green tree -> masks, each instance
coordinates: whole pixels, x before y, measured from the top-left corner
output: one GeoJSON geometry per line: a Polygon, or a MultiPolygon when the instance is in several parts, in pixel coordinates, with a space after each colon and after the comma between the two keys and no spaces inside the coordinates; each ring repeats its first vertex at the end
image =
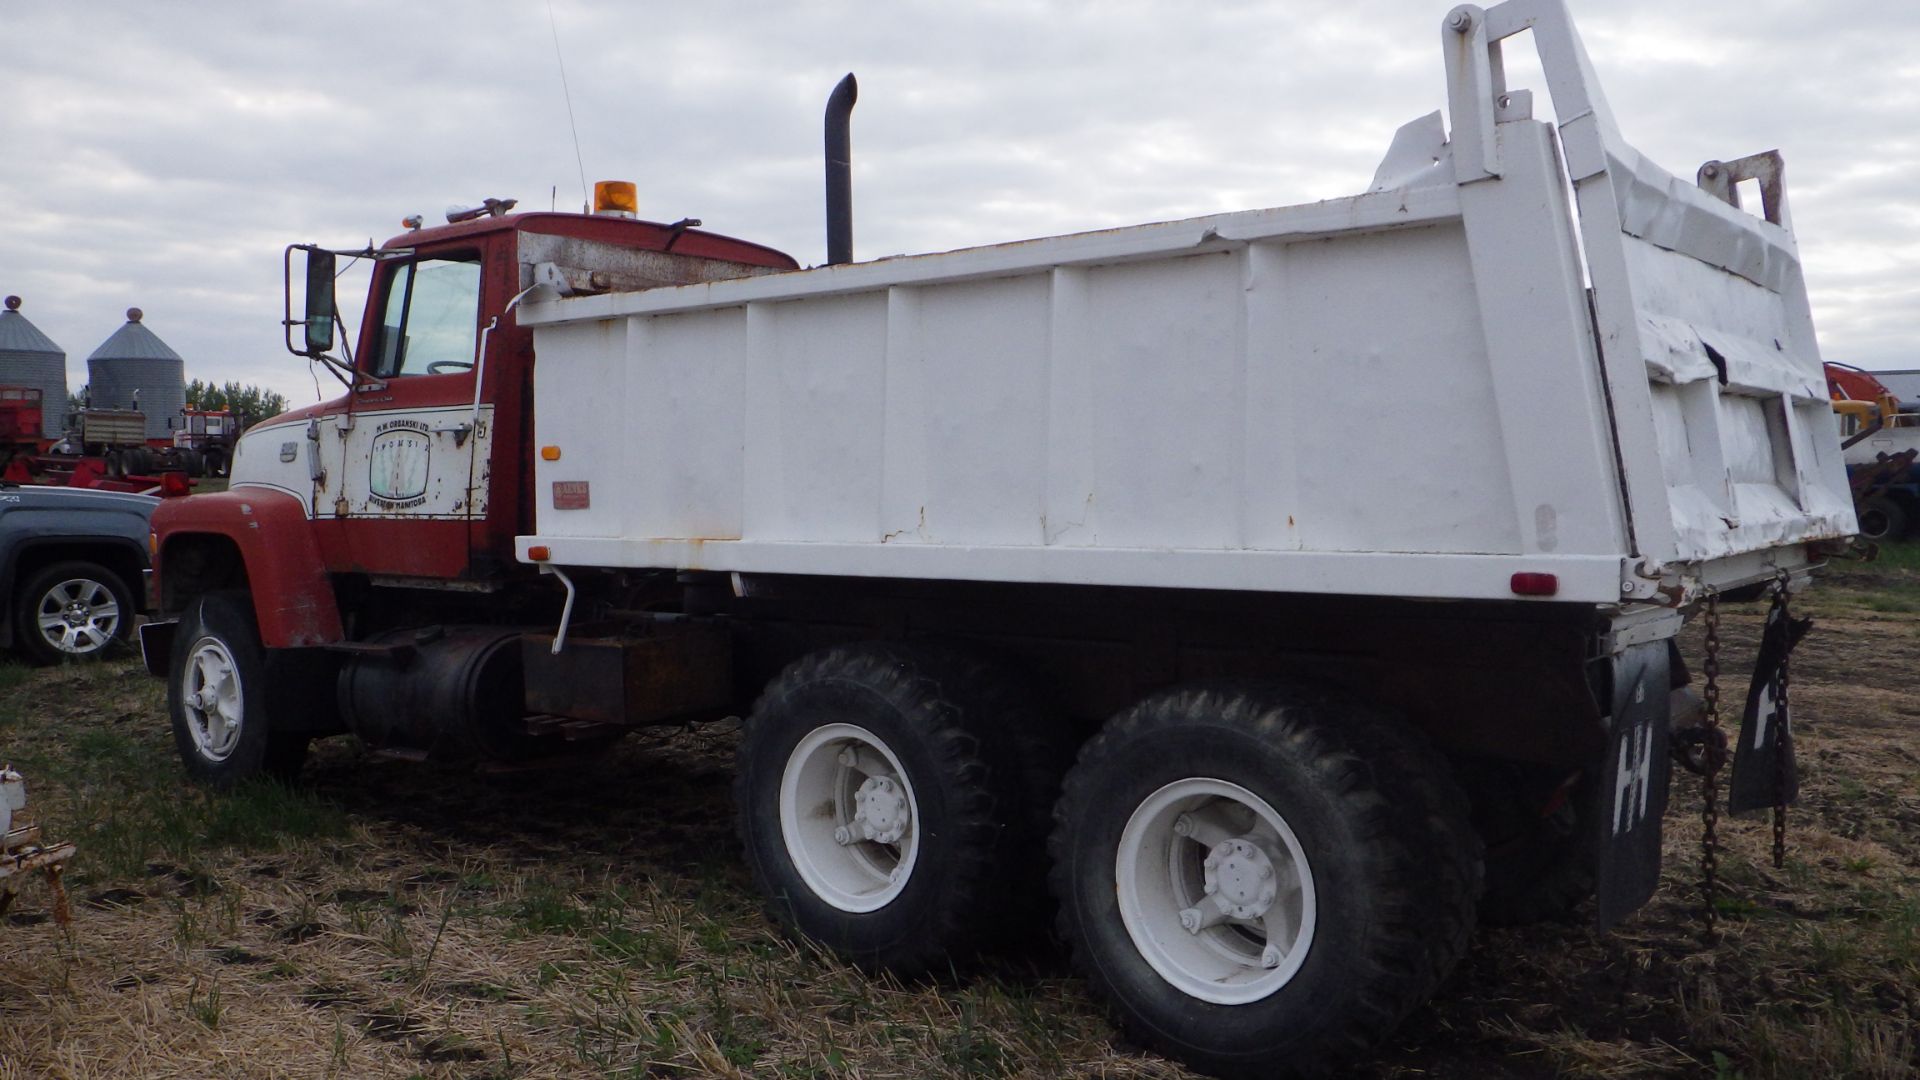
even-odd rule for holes
{"type": "Polygon", "coordinates": [[[283,395],[257,386],[231,381],[220,385],[194,378],[186,387],[186,406],[191,409],[209,411],[225,409],[244,414],[257,421],[279,414],[287,409],[288,403],[283,395]]]}

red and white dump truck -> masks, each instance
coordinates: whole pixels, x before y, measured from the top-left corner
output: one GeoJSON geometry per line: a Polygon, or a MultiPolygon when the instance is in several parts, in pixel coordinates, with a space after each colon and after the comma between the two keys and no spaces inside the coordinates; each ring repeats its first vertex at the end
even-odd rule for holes
{"type": "MultiPolygon", "coordinates": [[[[830,264],[809,270],[757,244],[621,216],[497,212],[400,235],[377,251],[365,318],[352,352],[334,358],[333,253],[307,247],[306,313],[287,313],[295,351],[334,362],[351,385],[341,398],[263,421],[239,439],[229,492],[169,501],[153,515],[162,619],[142,633],[188,772],[215,785],[296,768],[312,738],[345,732],[397,753],[518,759],[651,724],[741,715],[737,823],[754,875],[782,924],[869,967],[918,972],[1054,908],[1081,971],[1139,1040],[1225,1075],[1316,1071],[1379,1038],[1435,990],[1478,918],[1521,919],[1595,895],[1603,923],[1632,912],[1655,887],[1681,624],[1712,593],[1805,577],[1856,529],[1775,154],[1707,163],[1691,181],[1666,173],[1622,140],[1561,0],[1455,9],[1441,27],[1448,107],[1402,127],[1368,191],[1352,198],[863,263],[846,259],[845,201],[830,197],[830,264]],[[1501,40],[1531,29],[1559,124],[1533,119],[1530,91],[1504,85],[1501,40]],[[1746,179],[1763,186],[1762,215],[1737,205],[1746,179]]],[[[828,123],[845,131],[848,83],[828,123]]]]}

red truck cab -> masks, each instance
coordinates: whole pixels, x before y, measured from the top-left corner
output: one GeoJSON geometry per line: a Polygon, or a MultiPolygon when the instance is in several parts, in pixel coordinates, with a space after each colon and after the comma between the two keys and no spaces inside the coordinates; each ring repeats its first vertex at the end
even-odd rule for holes
{"type": "Polygon", "coordinates": [[[511,308],[542,285],[567,294],[680,285],[798,268],[794,259],[769,248],[693,229],[615,216],[560,213],[497,214],[406,232],[371,251],[340,253],[302,246],[309,254],[308,310],[331,323],[331,270],[339,253],[374,261],[366,309],[353,349],[331,357],[332,325],[307,326],[307,348],[294,351],[327,361],[349,386],[341,397],[269,418],[250,428],[236,445],[229,491],[170,502],[153,520],[162,610],[178,613],[207,590],[245,587],[251,592],[262,644],[269,648],[327,645],[352,637],[352,618],[343,618],[342,595],[385,587],[485,591],[524,571],[513,559],[512,538],[532,528],[532,333],[516,324],[511,308]]]}

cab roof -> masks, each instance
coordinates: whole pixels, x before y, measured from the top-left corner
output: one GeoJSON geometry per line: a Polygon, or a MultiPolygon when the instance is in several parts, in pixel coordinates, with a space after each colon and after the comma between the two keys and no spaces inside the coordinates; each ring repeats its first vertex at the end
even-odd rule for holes
{"type": "Polygon", "coordinates": [[[385,249],[437,246],[445,242],[511,230],[591,239],[641,250],[671,250],[678,254],[779,269],[799,269],[799,264],[792,257],[773,248],[695,228],[676,230],[669,224],[604,215],[552,212],[532,212],[480,218],[471,221],[416,229],[392,237],[381,246],[385,249]]]}

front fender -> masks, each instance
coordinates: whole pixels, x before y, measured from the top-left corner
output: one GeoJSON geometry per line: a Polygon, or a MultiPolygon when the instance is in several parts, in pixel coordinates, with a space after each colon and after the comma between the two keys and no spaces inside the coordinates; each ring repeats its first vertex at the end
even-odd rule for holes
{"type": "MultiPolygon", "coordinates": [[[[167,611],[179,611],[195,594],[225,583],[206,575],[185,573],[186,549],[210,539],[223,540],[239,562],[251,593],[263,645],[274,648],[317,646],[341,641],[343,634],[339,608],[304,505],[291,494],[249,486],[242,489],[164,501],[154,512],[152,522],[158,549],[155,569],[161,598],[167,611]],[[168,570],[169,558],[178,560],[171,579],[168,570]]],[[[203,549],[196,556],[211,558],[203,549]]]]}

